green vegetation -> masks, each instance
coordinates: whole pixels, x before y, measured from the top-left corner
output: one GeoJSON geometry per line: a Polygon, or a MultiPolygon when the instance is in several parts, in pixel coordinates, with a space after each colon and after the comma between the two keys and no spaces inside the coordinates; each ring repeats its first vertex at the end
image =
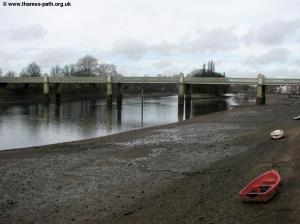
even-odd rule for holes
{"type": "MultiPolygon", "coordinates": [[[[230,87],[227,85],[197,85],[193,86],[192,84],[192,93],[198,93],[203,94],[201,93],[216,95],[221,95],[229,91],[230,87]]],[[[223,74],[216,72],[215,71],[215,62],[211,61],[209,61],[206,69],[206,64],[203,64],[203,68],[201,69],[196,69],[191,72],[188,76],[197,77],[208,77],[223,78],[225,77],[225,73],[223,74]]]]}

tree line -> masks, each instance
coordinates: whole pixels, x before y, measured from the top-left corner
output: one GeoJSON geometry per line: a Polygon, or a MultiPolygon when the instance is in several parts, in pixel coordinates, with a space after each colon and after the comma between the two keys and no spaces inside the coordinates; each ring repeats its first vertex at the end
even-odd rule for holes
{"type": "MultiPolygon", "coordinates": [[[[72,76],[84,77],[95,76],[100,76],[113,75],[111,76],[122,75],[117,71],[117,67],[114,64],[100,63],[98,61],[94,56],[86,55],[78,60],[77,63],[65,65],[65,66],[56,65],[50,69],[50,76],[54,77],[59,76],[63,76],[67,77],[72,76]]],[[[202,69],[197,69],[193,70],[185,76],[196,77],[225,77],[225,73],[221,74],[222,73],[215,72],[215,62],[210,61],[207,63],[207,67],[205,63],[202,69]]],[[[39,77],[43,76],[41,68],[37,63],[33,62],[24,68],[22,70],[19,74],[20,77],[39,77]]],[[[9,77],[15,77],[19,75],[13,71],[9,71],[4,74],[0,67],[0,76],[4,75],[4,76],[9,77]]],[[[172,75],[174,77],[184,75],[183,73],[179,73],[172,75]]],[[[157,74],[158,77],[165,77],[170,75],[157,74]]]]}
{"type": "MultiPolygon", "coordinates": [[[[98,61],[94,56],[86,55],[78,60],[77,63],[71,64],[63,66],[57,65],[51,68],[50,72],[50,76],[55,77],[70,77],[75,76],[80,77],[103,76],[110,75],[114,76],[121,75],[117,70],[117,68],[114,64],[100,63],[98,61]]],[[[203,68],[196,69],[187,74],[186,76],[193,77],[225,77],[225,73],[219,73],[215,71],[215,62],[210,60],[207,64],[203,64],[203,68]]],[[[192,92],[197,93],[207,93],[217,95],[224,93],[229,91],[229,85],[197,85],[192,87],[192,92]]],[[[42,77],[42,72],[41,67],[34,62],[25,67],[20,73],[19,76],[22,77],[42,77]]],[[[159,87],[155,87],[154,85],[142,85],[142,84],[138,86],[134,85],[128,85],[127,87],[135,91],[136,88],[142,88],[151,92],[159,91],[156,88],[164,88],[169,91],[176,91],[177,85],[159,85],[159,87]]],[[[15,77],[18,75],[13,71],[9,71],[3,76],[11,77],[15,77]]],[[[183,75],[183,73],[179,73],[172,75],[173,77],[183,75]]],[[[166,76],[160,74],[156,76],[158,76],[159,77],[166,76]]],[[[2,71],[0,67],[0,75],[2,75],[2,71]]]]}
{"type": "MultiPolygon", "coordinates": [[[[69,64],[62,67],[59,65],[52,67],[50,71],[50,76],[55,77],[69,77],[73,76],[82,77],[96,76],[100,76],[113,75],[111,76],[121,75],[117,72],[117,68],[114,64],[100,63],[98,61],[94,56],[86,55],[78,60],[76,64],[69,64]]],[[[24,68],[22,70],[19,74],[20,77],[39,77],[43,76],[41,68],[37,63],[33,62],[24,68]]],[[[15,77],[19,75],[16,72],[12,71],[8,71],[4,76],[9,77],[15,77]]],[[[2,71],[0,67],[0,75],[3,75],[2,71]]]]}

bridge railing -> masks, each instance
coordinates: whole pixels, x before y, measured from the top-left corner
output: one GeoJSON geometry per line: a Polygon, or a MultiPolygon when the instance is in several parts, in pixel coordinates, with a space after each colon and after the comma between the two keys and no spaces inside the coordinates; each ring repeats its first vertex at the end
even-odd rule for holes
{"type": "Polygon", "coordinates": [[[187,77],[183,79],[186,84],[207,84],[226,85],[239,84],[252,85],[256,85],[257,83],[257,79],[255,78],[220,78],[202,77],[187,77]]]}
{"type": "MultiPolygon", "coordinates": [[[[125,83],[129,84],[138,83],[150,83],[157,84],[161,83],[163,84],[174,83],[193,84],[197,84],[228,85],[258,85],[258,78],[223,78],[201,77],[185,77],[181,81],[179,76],[175,77],[135,77],[115,76],[117,77],[112,77],[111,82],[114,83],[125,83]]],[[[107,77],[47,77],[49,78],[41,77],[0,77],[0,83],[45,83],[45,79],[47,83],[107,83],[107,77]]],[[[300,85],[300,79],[285,79],[263,78],[263,85],[300,85]]]]}
{"type": "Polygon", "coordinates": [[[44,78],[42,77],[0,77],[0,83],[43,83],[44,78]]]}
{"type": "Polygon", "coordinates": [[[300,79],[271,79],[267,78],[266,80],[265,78],[264,84],[267,85],[300,85],[300,79]]]}
{"type": "Polygon", "coordinates": [[[49,83],[106,83],[107,81],[106,77],[101,76],[99,77],[49,77],[48,80],[49,83]]]}
{"type": "Polygon", "coordinates": [[[113,77],[112,80],[115,83],[151,83],[178,83],[179,81],[179,77],[129,77],[121,76],[119,77],[113,77]]]}

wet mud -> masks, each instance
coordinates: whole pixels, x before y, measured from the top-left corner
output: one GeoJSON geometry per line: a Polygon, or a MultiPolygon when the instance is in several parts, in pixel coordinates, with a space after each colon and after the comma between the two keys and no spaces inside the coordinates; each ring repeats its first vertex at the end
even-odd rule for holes
{"type": "Polygon", "coordinates": [[[230,111],[220,112],[173,124],[131,131],[104,137],[39,147],[5,151],[0,152],[0,223],[155,223],[278,223],[299,223],[300,171],[300,152],[299,154],[300,123],[291,118],[300,113],[300,100],[294,98],[278,97],[269,99],[266,106],[251,106],[236,108],[230,111]],[[245,203],[240,201],[238,193],[252,178],[269,169],[275,169],[280,172],[283,182],[274,198],[269,203],[245,203]],[[276,129],[285,130],[286,136],[279,140],[271,140],[269,134],[276,129]]]}

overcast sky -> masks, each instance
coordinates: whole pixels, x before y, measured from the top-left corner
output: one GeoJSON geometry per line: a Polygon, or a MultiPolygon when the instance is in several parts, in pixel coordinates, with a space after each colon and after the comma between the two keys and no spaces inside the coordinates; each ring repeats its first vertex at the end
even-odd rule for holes
{"type": "MultiPolygon", "coordinates": [[[[82,56],[89,54],[97,58],[99,62],[114,63],[120,72],[126,75],[144,75],[171,74],[181,72],[188,73],[209,60],[215,60],[217,71],[224,72],[230,77],[255,77],[258,73],[262,73],[269,77],[300,78],[300,0],[166,0],[70,0],[72,7],[15,7],[3,6],[3,0],[0,0],[0,67],[4,71],[13,70],[20,72],[22,68],[34,61],[41,66],[43,72],[48,72],[52,66],[74,63],[82,56]]],[[[53,2],[67,2],[67,0],[53,0],[53,2]]],[[[7,3],[19,1],[17,0],[6,0],[7,3]]],[[[33,0],[27,2],[39,2],[33,0]]]]}

